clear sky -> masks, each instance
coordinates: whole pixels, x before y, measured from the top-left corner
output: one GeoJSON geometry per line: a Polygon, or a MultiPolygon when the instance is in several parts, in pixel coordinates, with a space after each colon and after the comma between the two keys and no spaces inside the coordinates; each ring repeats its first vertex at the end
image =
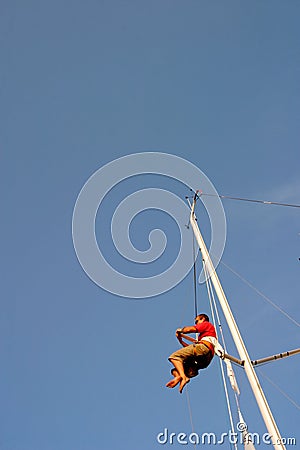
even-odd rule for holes
{"type": "MultiPolygon", "coordinates": [[[[300,84],[300,1],[169,1],[94,1],[37,1],[3,0],[0,5],[2,202],[3,274],[0,323],[0,412],[0,450],[149,450],[160,448],[155,436],[165,428],[172,432],[192,432],[186,395],[165,388],[170,368],[167,357],[177,346],[174,329],[194,322],[192,273],[173,289],[154,298],[139,300],[121,298],[100,288],[88,278],[76,258],[71,233],[73,207],[83,185],[94,172],[108,162],[131,153],[154,151],[177,155],[193,163],[209,177],[220,194],[300,204],[299,158],[300,84]]],[[[299,209],[224,201],[228,230],[223,260],[299,322],[299,209]]],[[[218,271],[252,359],[299,347],[299,328],[277,311],[221,264],[218,271]]],[[[119,202],[128,194],[145,187],[163,187],[183,199],[190,192],[182,183],[151,175],[129,179],[107,196],[97,219],[97,238],[112,266],[147,276],[161,269],[152,263],[141,268],[125,260],[114,250],[110,235],[110,218],[119,202]]],[[[270,379],[299,404],[299,356],[265,365],[258,374],[283,436],[299,438],[299,411],[261,373],[270,379]]],[[[229,428],[218,360],[188,386],[195,432],[223,433],[229,428]]],[[[145,211],[131,226],[132,242],[141,250],[147,249],[149,230],[163,227],[168,239],[167,254],[156,262],[167,268],[175,258],[179,231],[163,212],[145,211]]],[[[242,411],[252,433],[266,431],[242,370],[235,369],[240,386],[242,411]]],[[[198,287],[199,309],[210,312],[203,285],[198,287]]],[[[230,353],[238,355],[223,323],[230,353]]],[[[183,448],[177,443],[166,448],[183,448]]],[[[257,448],[271,448],[263,443],[257,448]]]]}

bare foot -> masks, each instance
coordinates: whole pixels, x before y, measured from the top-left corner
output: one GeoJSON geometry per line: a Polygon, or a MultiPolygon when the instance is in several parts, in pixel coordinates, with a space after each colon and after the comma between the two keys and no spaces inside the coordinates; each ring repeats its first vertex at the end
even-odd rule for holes
{"type": "Polygon", "coordinates": [[[180,385],[179,392],[182,393],[183,389],[185,386],[190,380],[190,379],[186,377],[187,378],[182,379],[180,383],[180,385]]]}
{"type": "Polygon", "coordinates": [[[178,377],[175,377],[166,384],[166,387],[173,388],[181,381],[181,377],[180,376],[176,376],[178,377]]]}

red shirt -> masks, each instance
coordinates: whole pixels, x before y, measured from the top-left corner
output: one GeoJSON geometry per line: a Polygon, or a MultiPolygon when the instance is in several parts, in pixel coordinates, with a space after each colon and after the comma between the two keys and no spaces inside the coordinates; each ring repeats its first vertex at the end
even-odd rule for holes
{"type": "Polygon", "coordinates": [[[199,333],[198,339],[199,341],[207,336],[215,337],[216,339],[216,331],[214,325],[207,321],[201,323],[199,323],[195,325],[197,332],[198,333],[199,333]]]}

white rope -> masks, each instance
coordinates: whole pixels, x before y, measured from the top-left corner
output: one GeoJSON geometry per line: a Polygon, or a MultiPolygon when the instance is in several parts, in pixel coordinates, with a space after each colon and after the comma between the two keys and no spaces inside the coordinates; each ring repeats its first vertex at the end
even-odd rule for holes
{"type": "MultiPolygon", "coordinates": [[[[227,373],[230,379],[232,387],[234,391],[235,400],[237,405],[238,412],[240,412],[240,409],[238,396],[240,393],[238,386],[236,381],[234,372],[232,368],[231,362],[225,360],[225,362],[227,366],[227,373]],[[231,379],[233,376],[233,382],[231,379]],[[229,371],[230,368],[230,373],[229,371]]],[[[209,283],[212,294],[212,295],[214,306],[216,313],[219,327],[222,338],[222,343],[226,354],[227,352],[226,345],[222,327],[219,313],[216,300],[215,297],[211,280],[209,277],[209,283]]]]}
{"type": "MultiPolygon", "coordinates": [[[[222,361],[223,360],[219,359],[221,371],[225,394],[227,407],[229,416],[230,424],[232,432],[233,433],[235,433],[235,429],[234,426],[232,413],[231,406],[229,398],[228,390],[223,366],[222,361]]],[[[211,312],[214,325],[216,330],[217,336],[218,338],[218,332],[216,327],[216,323],[213,305],[213,302],[212,297],[214,296],[211,284],[209,283],[210,279],[208,276],[205,264],[203,260],[203,268],[205,276],[206,283],[209,301],[210,303],[211,312]]],[[[234,445],[234,449],[238,450],[237,444],[235,441],[234,445]]],[[[224,337],[222,332],[221,331],[222,338],[224,341],[224,337]]],[[[218,312],[216,309],[216,314],[218,318],[218,312]]],[[[223,341],[224,347],[225,349],[225,344],[223,341]]]]}
{"type": "Polygon", "coordinates": [[[225,351],[227,354],[227,350],[224,336],[220,318],[218,310],[217,305],[214,294],[211,278],[209,277],[208,281],[212,295],[213,304],[215,309],[216,314],[219,328],[222,339],[222,343],[225,351]]]}

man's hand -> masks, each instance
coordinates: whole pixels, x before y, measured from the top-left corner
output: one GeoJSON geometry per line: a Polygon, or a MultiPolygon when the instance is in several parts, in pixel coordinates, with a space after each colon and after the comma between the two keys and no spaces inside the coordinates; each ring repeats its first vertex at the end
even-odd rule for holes
{"type": "Polygon", "coordinates": [[[177,338],[181,336],[180,335],[182,334],[182,328],[178,328],[176,331],[176,336],[177,338]]]}
{"type": "Polygon", "coordinates": [[[183,334],[183,330],[182,328],[178,328],[176,331],[176,336],[178,340],[183,347],[187,347],[185,346],[189,345],[185,342],[184,342],[182,334],[183,334]]]}

